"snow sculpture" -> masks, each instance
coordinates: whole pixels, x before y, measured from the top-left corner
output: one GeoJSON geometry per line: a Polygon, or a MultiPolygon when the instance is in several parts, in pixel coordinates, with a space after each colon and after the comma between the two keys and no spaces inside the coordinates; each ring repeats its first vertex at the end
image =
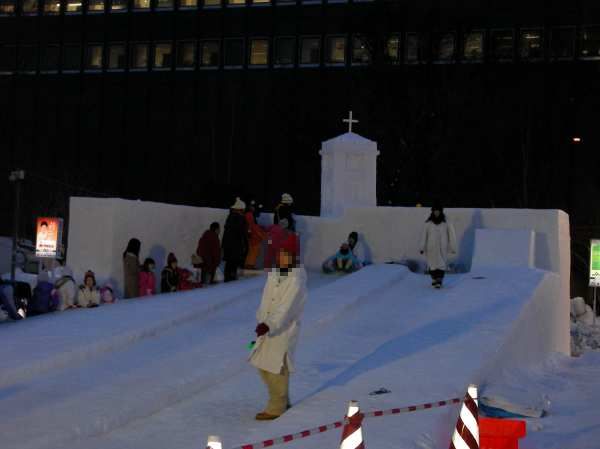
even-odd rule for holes
{"type": "Polygon", "coordinates": [[[343,215],[345,209],[355,207],[377,207],[376,190],[376,166],[378,154],[377,143],[352,132],[352,124],[359,121],[352,119],[352,112],[350,112],[350,118],[343,121],[349,123],[349,132],[324,142],[320,152],[322,160],[321,199],[321,216],[333,217],[343,215]]]}

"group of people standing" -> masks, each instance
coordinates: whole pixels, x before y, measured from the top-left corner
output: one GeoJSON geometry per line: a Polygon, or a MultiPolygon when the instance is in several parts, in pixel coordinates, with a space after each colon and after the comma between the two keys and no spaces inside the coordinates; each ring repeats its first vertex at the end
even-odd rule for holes
{"type": "MultiPolygon", "coordinates": [[[[225,263],[223,277],[225,282],[237,280],[240,268],[255,270],[264,240],[269,241],[264,256],[264,268],[274,267],[275,248],[295,230],[295,219],[292,211],[293,199],[288,193],[282,195],[280,203],[275,208],[273,225],[264,227],[257,223],[263,206],[252,200],[247,204],[238,197],[232,205],[224,226],[222,242],[220,238],[221,228],[219,222],[213,222],[200,238],[195,252],[192,256],[193,271],[180,267],[174,253],[168,253],[166,266],[162,270],[160,278],[160,293],[167,293],[195,288],[216,283],[217,271],[223,259],[225,263]]],[[[151,258],[145,259],[144,263],[140,264],[141,241],[133,237],[129,242],[123,254],[124,298],[144,297],[156,294],[155,261],[151,258]]]]}
{"type": "Polygon", "coordinates": [[[264,268],[268,269],[274,266],[275,249],[283,239],[287,238],[290,233],[295,233],[295,220],[293,212],[293,199],[291,195],[284,193],[274,211],[273,224],[266,227],[259,225],[258,220],[263,206],[252,200],[247,204],[238,197],[230,209],[230,213],[225,222],[222,247],[225,264],[224,271],[224,281],[228,282],[237,279],[239,268],[253,270],[257,269],[257,262],[264,240],[268,241],[264,257],[264,268]]]}

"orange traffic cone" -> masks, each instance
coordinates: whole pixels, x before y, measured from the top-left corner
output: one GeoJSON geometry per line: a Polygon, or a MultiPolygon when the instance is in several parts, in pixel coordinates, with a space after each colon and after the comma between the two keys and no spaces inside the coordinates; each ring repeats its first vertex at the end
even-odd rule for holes
{"type": "Polygon", "coordinates": [[[450,449],[479,449],[479,433],[478,410],[478,394],[476,385],[471,384],[468,389],[464,399],[453,435],[450,444],[450,449]]]}
{"type": "Polygon", "coordinates": [[[222,449],[222,445],[220,437],[216,436],[209,436],[208,439],[206,449],[222,449]]]}
{"type": "Polygon", "coordinates": [[[365,447],[362,434],[362,424],[363,416],[360,412],[358,402],[354,401],[350,401],[346,418],[348,422],[344,427],[342,435],[340,449],[364,449],[365,447]]]}

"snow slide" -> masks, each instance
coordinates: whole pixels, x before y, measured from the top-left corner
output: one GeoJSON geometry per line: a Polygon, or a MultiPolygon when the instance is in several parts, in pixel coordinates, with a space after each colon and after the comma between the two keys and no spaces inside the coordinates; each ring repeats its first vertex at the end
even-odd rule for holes
{"type": "MultiPolygon", "coordinates": [[[[135,422],[145,422],[188,399],[201,397],[246,379],[252,373],[246,362],[246,344],[253,336],[256,311],[264,278],[256,278],[215,288],[128,302],[87,311],[71,312],[27,321],[28,327],[4,326],[3,335],[9,346],[19,348],[2,357],[5,367],[14,366],[2,378],[0,393],[0,431],[9,448],[65,448],[70,440],[76,447],[87,447],[92,437],[101,438],[120,428],[126,429],[135,422]],[[39,342],[51,340],[54,333],[60,345],[54,354],[45,354],[39,342]],[[25,434],[10,431],[26,427],[25,434]]],[[[399,266],[372,266],[352,276],[308,283],[312,298],[305,315],[305,330],[317,333],[354,309],[356,304],[367,301],[406,276],[407,272],[399,266]]]]}

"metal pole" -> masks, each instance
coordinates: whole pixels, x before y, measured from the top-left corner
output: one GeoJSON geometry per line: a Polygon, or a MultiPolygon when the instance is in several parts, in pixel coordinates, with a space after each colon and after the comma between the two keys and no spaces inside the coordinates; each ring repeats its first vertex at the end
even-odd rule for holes
{"type": "Polygon", "coordinates": [[[24,171],[21,170],[17,171],[13,171],[10,175],[9,180],[15,184],[15,193],[14,224],[13,234],[12,251],[11,274],[11,283],[14,289],[16,285],[16,270],[17,248],[19,228],[20,206],[20,196],[21,180],[23,180],[25,175],[24,171]]]}
{"type": "Polygon", "coordinates": [[[597,297],[596,293],[597,291],[597,287],[592,288],[594,292],[593,297],[593,311],[594,317],[593,324],[595,327],[596,323],[597,303],[597,297]]]}

